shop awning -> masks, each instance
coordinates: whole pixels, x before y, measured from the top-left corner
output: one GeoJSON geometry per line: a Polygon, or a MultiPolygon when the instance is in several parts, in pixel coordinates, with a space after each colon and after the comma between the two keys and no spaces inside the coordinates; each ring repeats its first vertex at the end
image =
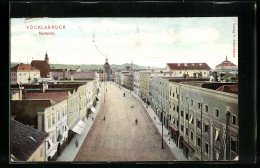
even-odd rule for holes
{"type": "Polygon", "coordinates": [[[216,129],[215,142],[218,138],[219,134],[219,130],[217,129],[216,129]]]}
{"type": "Polygon", "coordinates": [[[220,153],[216,152],[216,160],[219,160],[219,154],[220,153]]]}
{"type": "Polygon", "coordinates": [[[52,158],[57,150],[55,149],[54,149],[49,153],[48,157],[49,156],[52,158]]]}
{"type": "Polygon", "coordinates": [[[84,129],[86,125],[83,121],[80,120],[77,124],[79,126],[84,129]]]}
{"type": "Polygon", "coordinates": [[[189,123],[191,123],[193,119],[193,116],[191,116],[189,123]]]}
{"type": "Polygon", "coordinates": [[[195,149],[188,144],[185,140],[182,140],[182,141],[184,145],[185,146],[190,150],[195,151],[195,149]]]}
{"type": "Polygon", "coordinates": [[[48,141],[50,145],[51,148],[53,145],[54,145],[51,139],[49,137],[48,141]]]}
{"type": "Polygon", "coordinates": [[[91,110],[94,114],[96,111],[96,110],[92,105],[91,110]]]}
{"type": "Polygon", "coordinates": [[[178,129],[173,125],[171,125],[172,130],[176,132],[178,132],[178,129]]]}
{"type": "Polygon", "coordinates": [[[83,128],[78,125],[75,125],[73,129],[71,130],[74,132],[80,135],[82,134],[83,130],[83,128]]]}

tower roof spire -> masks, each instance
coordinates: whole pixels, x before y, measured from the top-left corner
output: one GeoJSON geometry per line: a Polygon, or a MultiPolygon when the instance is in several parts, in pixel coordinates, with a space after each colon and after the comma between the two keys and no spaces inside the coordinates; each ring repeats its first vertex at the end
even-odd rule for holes
{"type": "Polygon", "coordinates": [[[48,57],[47,51],[46,49],[45,59],[49,58],[48,57]]]}
{"type": "Polygon", "coordinates": [[[228,61],[227,58],[227,54],[226,57],[226,61],[228,61]]]}

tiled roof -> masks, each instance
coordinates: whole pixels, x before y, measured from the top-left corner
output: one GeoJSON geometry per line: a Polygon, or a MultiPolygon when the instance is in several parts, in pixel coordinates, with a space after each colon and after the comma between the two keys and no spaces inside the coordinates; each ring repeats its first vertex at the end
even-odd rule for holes
{"type": "Polygon", "coordinates": [[[38,69],[27,64],[18,64],[10,69],[12,70],[10,71],[40,71],[38,69]]]}
{"type": "MultiPolygon", "coordinates": [[[[48,134],[47,133],[30,127],[22,124],[17,121],[11,119],[10,126],[10,152],[13,156],[21,161],[27,161],[36,150],[38,149],[48,136],[48,134]]],[[[44,148],[43,151],[44,153],[44,148]]]]}
{"type": "Polygon", "coordinates": [[[227,60],[223,61],[220,65],[219,63],[216,67],[222,67],[229,66],[233,66],[238,67],[236,65],[231,62],[227,60]]]}
{"type": "Polygon", "coordinates": [[[91,78],[95,78],[96,74],[95,71],[90,71],[86,72],[74,72],[71,74],[72,73],[67,74],[66,72],[65,77],[66,78],[71,78],[71,75],[73,75],[73,78],[76,79],[80,79],[91,78]]]}
{"type": "Polygon", "coordinates": [[[50,72],[64,72],[64,70],[62,69],[50,69],[50,72]]]}
{"type": "Polygon", "coordinates": [[[167,63],[167,64],[171,70],[211,70],[211,68],[205,63],[167,63]]]}
{"type": "Polygon", "coordinates": [[[205,88],[213,90],[216,90],[224,85],[235,85],[238,83],[225,83],[217,82],[201,81],[189,81],[187,82],[183,82],[183,84],[188,85],[196,86],[198,87],[205,88]]]}
{"type": "Polygon", "coordinates": [[[78,88],[82,85],[84,85],[84,83],[74,83],[76,84],[72,83],[67,84],[63,83],[64,84],[58,84],[48,85],[49,90],[50,89],[55,88],[71,88],[75,89],[76,92],[78,88]]]}
{"type": "Polygon", "coordinates": [[[25,93],[25,99],[49,99],[55,102],[58,102],[62,100],[67,98],[68,97],[68,93],[66,92],[49,92],[47,93],[25,93]]]}
{"type": "Polygon", "coordinates": [[[49,75],[50,69],[50,68],[49,64],[45,61],[34,60],[31,62],[31,66],[35,67],[40,70],[40,73],[41,77],[46,78],[47,78],[47,75],[49,75]]]}
{"type": "Polygon", "coordinates": [[[36,127],[37,129],[37,108],[45,108],[50,106],[54,103],[50,100],[11,100],[10,109],[12,115],[16,115],[15,121],[16,120],[26,125],[33,125],[35,129],[36,127]]]}
{"type": "Polygon", "coordinates": [[[188,79],[184,78],[180,78],[168,77],[164,77],[164,78],[169,80],[171,82],[176,82],[177,83],[184,82],[199,81],[209,81],[209,78],[186,78],[188,79]]]}
{"type": "Polygon", "coordinates": [[[216,90],[218,91],[227,92],[228,93],[237,94],[238,96],[238,85],[225,85],[221,86],[221,87],[216,90]]]}

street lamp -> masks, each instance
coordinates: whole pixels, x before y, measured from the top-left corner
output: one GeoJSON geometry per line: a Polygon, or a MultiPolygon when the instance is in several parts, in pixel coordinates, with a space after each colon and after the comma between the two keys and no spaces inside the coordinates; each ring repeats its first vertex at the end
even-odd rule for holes
{"type": "Polygon", "coordinates": [[[189,118],[190,120],[189,116],[190,116],[189,112],[189,108],[188,97],[186,97],[186,102],[188,106],[188,134],[187,132],[188,136],[188,146],[189,144],[189,125],[190,123],[189,118]]]}
{"type": "Polygon", "coordinates": [[[163,142],[163,107],[162,102],[161,100],[162,113],[162,145],[161,149],[164,149],[163,142]]]}

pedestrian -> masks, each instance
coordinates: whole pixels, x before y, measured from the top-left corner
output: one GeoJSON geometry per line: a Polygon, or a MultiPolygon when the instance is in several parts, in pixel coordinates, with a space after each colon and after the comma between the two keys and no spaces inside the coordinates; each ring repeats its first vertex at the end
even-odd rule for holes
{"type": "Polygon", "coordinates": [[[168,139],[168,144],[170,144],[171,138],[168,139]]]}
{"type": "Polygon", "coordinates": [[[125,93],[123,95],[125,98],[125,93]]]}
{"type": "Polygon", "coordinates": [[[76,139],[75,146],[76,144],[76,149],[78,146],[78,141],[76,139]]]}
{"type": "Polygon", "coordinates": [[[136,118],[135,122],[137,126],[138,123],[138,120],[136,118]]]}
{"type": "Polygon", "coordinates": [[[105,117],[104,115],[104,119],[105,121],[105,117]]]}
{"type": "Polygon", "coordinates": [[[94,120],[93,116],[92,118],[92,122],[94,120]]]}
{"type": "Polygon", "coordinates": [[[156,118],[154,115],[154,120],[155,122],[156,118]]]}

